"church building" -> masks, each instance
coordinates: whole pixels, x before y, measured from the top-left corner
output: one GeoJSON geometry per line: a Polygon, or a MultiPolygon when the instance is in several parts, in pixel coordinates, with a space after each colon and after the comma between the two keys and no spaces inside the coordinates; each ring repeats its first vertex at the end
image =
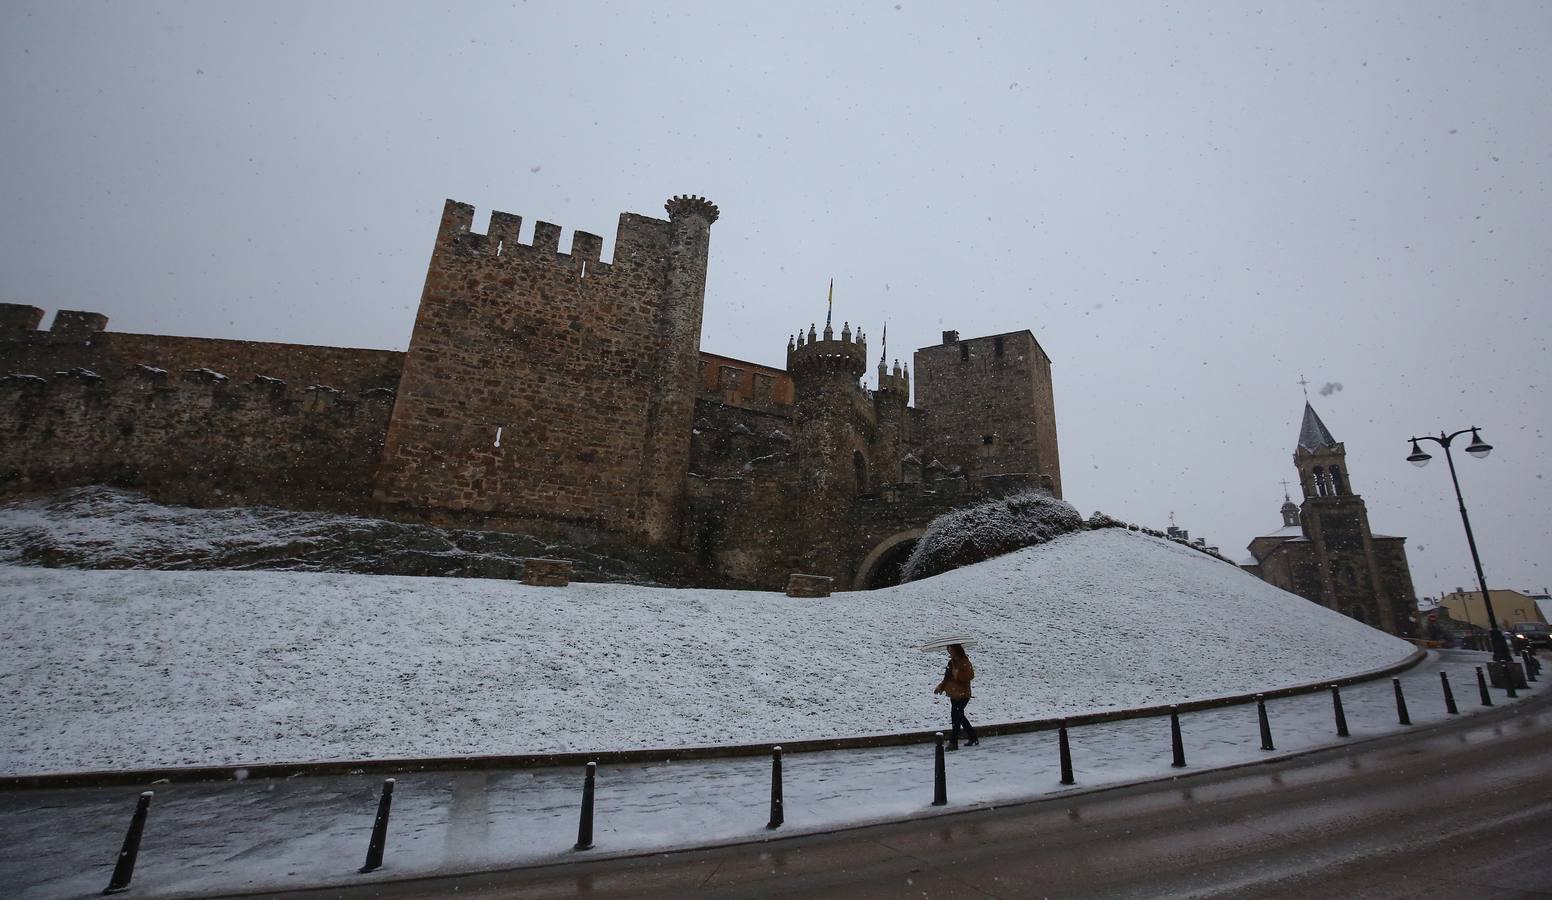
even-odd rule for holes
{"type": "Polygon", "coordinates": [[[1248,546],[1251,557],[1241,567],[1267,582],[1397,636],[1409,634],[1416,600],[1404,549],[1405,538],[1372,533],[1363,499],[1353,491],[1343,443],[1337,441],[1307,401],[1293,458],[1303,496],[1302,505],[1295,505],[1285,493],[1281,528],[1253,539],[1248,546]]]}

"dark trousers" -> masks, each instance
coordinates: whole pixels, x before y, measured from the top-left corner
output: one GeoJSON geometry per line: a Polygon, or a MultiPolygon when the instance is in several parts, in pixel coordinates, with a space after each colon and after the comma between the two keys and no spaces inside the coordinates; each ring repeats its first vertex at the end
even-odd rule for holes
{"type": "Polygon", "coordinates": [[[965,715],[965,708],[971,698],[957,699],[951,699],[951,719],[952,729],[951,746],[958,746],[960,727],[965,730],[968,743],[973,743],[977,741],[976,735],[973,727],[965,715]]]}

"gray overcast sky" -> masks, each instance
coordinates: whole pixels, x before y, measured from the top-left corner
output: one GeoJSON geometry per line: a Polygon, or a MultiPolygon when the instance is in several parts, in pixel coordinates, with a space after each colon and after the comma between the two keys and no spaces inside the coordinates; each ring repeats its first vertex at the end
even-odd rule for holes
{"type": "Polygon", "coordinates": [[[875,348],[888,319],[891,356],[937,342],[944,328],[970,336],[1029,327],[1052,356],[1066,497],[1078,506],[1161,527],[1170,515],[1238,559],[1251,536],[1277,528],[1308,376],[1313,404],[1348,450],[1354,488],[1366,498],[1376,532],[1405,535],[1420,595],[1474,582],[1443,460],[1420,471],[1403,461],[1411,433],[1480,424],[1497,450],[1486,462],[1461,456],[1460,471],[1492,586],[1550,588],[1547,421],[1552,153],[1552,5],[1542,3],[962,4],[670,4],[20,3],[0,9],[0,141],[0,300],[104,312],[120,330],[403,349],[407,342],[442,199],[524,215],[526,241],[537,218],[605,235],[607,259],[619,211],[659,215],[669,194],[702,193],[718,203],[702,346],[716,352],[781,366],[788,334],[823,315],[827,279],[836,278],[836,317],[864,325],[875,348]]]}

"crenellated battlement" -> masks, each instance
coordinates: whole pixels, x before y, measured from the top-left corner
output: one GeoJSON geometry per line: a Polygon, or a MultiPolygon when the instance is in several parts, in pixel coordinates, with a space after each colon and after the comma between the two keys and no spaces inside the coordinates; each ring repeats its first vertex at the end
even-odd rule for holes
{"type": "Polygon", "coordinates": [[[860,328],[853,334],[848,323],[844,323],[839,339],[828,323],[821,337],[812,323],[806,334],[800,330],[795,337],[790,337],[787,352],[787,370],[795,374],[827,370],[844,372],[854,378],[860,378],[867,368],[867,346],[865,336],[860,328]]]}
{"type": "Polygon", "coordinates": [[[42,308],[28,305],[0,303],[0,339],[38,339],[58,341],[88,341],[106,329],[108,317],[100,313],[74,310],[58,310],[49,329],[45,331],[39,328],[45,312],[42,308]]]}
{"type": "Polygon", "coordinates": [[[620,215],[615,242],[615,261],[602,261],[603,237],[581,230],[574,230],[569,252],[560,251],[562,226],[543,221],[535,222],[532,242],[524,245],[519,238],[523,216],[492,210],[485,234],[474,231],[475,206],[447,199],[438,236],[438,243],[457,253],[512,261],[516,264],[547,262],[574,270],[586,277],[609,275],[622,257],[629,257],[640,247],[666,246],[669,222],[629,213],[620,215]]]}
{"type": "Polygon", "coordinates": [[[910,395],[910,380],[909,371],[903,368],[897,359],[892,370],[886,369],[882,358],[877,369],[878,389],[877,393],[880,399],[898,403],[908,403],[910,395]]]}
{"type": "Polygon", "coordinates": [[[719,218],[720,212],[716,204],[702,196],[692,195],[679,195],[673,197],[665,203],[665,209],[673,220],[688,216],[699,216],[705,219],[708,225],[713,224],[719,218]]]}

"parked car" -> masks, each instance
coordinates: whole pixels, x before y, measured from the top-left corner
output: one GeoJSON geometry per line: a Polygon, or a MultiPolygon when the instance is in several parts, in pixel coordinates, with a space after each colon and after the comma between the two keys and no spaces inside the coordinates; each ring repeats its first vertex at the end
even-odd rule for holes
{"type": "Polygon", "coordinates": [[[1544,623],[1528,622],[1523,622],[1511,625],[1511,631],[1516,649],[1527,644],[1534,648],[1552,648],[1552,627],[1544,623]]]}

